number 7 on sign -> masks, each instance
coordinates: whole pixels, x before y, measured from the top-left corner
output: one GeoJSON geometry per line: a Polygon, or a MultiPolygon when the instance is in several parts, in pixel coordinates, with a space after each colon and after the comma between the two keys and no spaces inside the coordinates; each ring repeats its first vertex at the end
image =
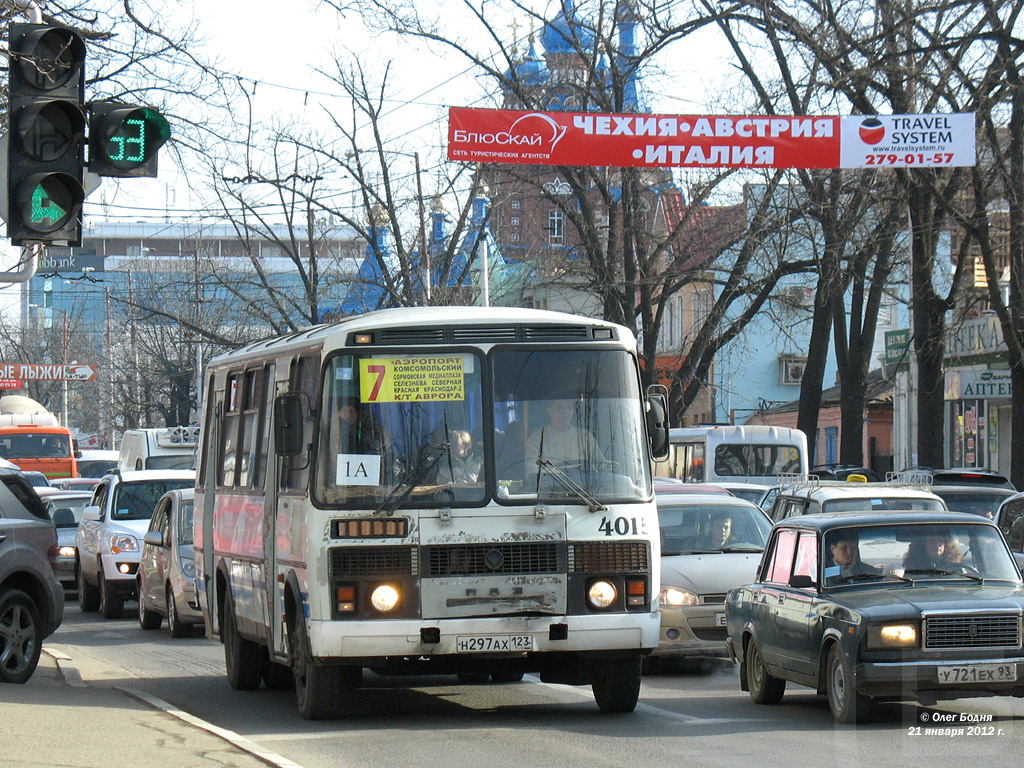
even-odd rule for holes
{"type": "Polygon", "coordinates": [[[375,402],[377,398],[385,377],[386,371],[386,366],[382,365],[367,365],[366,369],[368,373],[376,375],[367,402],[375,402]]]}

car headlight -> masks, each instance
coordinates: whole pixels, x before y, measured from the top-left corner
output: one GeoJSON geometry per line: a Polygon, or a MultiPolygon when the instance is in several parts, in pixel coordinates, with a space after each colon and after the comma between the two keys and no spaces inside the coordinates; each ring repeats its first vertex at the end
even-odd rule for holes
{"type": "Polygon", "coordinates": [[[663,587],[660,594],[661,603],[667,605],[675,607],[690,606],[695,606],[699,604],[699,599],[697,595],[687,590],[671,587],[663,587]]]}
{"type": "Polygon", "coordinates": [[[133,536],[126,534],[113,534],[110,538],[110,549],[113,554],[119,554],[123,552],[139,552],[139,547],[138,540],[133,536]]]}
{"type": "Polygon", "coordinates": [[[196,574],[195,565],[194,560],[182,558],[181,563],[181,571],[184,576],[189,579],[194,579],[196,574]]]}
{"type": "Polygon", "coordinates": [[[897,624],[880,624],[869,627],[867,634],[867,647],[874,649],[897,648],[912,648],[918,646],[918,629],[915,623],[899,623],[897,624]]]}

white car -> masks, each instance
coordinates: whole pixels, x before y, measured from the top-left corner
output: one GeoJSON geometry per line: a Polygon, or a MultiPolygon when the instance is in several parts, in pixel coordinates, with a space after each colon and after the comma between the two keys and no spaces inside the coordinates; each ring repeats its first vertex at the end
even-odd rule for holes
{"type": "Polygon", "coordinates": [[[762,510],[752,503],[726,494],[685,493],[657,495],[659,519],[662,541],[660,606],[661,628],[659,645],[654,653],[655,657],[688,658],[728,658],[725,619],[725,597],[729,590],[750,582],[754,577],[772,524],[762,510]]]}
{"type": "Polygon", "coordinates": [[[822,481],[812,478],[771,488],[765,495],[775,494],[768,508],[764,499],[761,504],[773,521],[778,522],[789,518],[809,514],[855,511],[946,511],[947,506],[941,497],[927,490],[925,486],[912,486],[905,483],[837,481],[822,481]]]}
{"type": "Polygon", "coordinates": [[[77,576],[80,610],[87,612],[99,610],[105,618],[118,618],[122,616],[124,600],[136,598],[136,576],[140,561],[141,541],[147,529],[158,499],[169,490],[194,487],[195,474],[194,470],[142,470],[117,472],[104,476],[94,491],[91,504],[85,509],[76,535],[77,557],[77,576]]]}

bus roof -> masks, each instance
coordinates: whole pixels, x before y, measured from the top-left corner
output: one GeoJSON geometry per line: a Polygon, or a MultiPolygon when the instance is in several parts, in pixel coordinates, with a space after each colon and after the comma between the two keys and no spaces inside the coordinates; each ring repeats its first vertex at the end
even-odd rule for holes
{"type": "MultiPolygon", "coordinates": [[[[301,348],[316,344],[338,333],[348,333],[393,328],[414,327],[426,330],[448,327],[488,325],[498,327],[528,326],[601,327],[617,329],[617,341],[631,348],[635,347],[635,339],[630,329],[604,320],[545,310],[504,307],[447,306],[443,307],[416,307],[385,309],[341,319],[335,323],[317,325],[281,336],[262,340],[214,358],[209,365],[214,366],[227,360],[251,357],[261,357],[270,352],[282,352],[292,348],[301,348]]],[[[502,340],[511,342],[531,340],[510,336],[502,340]]],[[[540,336],[536,340],[554,341],[558,339],[540,336]]],[[[439,343],[432,339],[424,338],[421,343],[439,343]]],[[[415,339],[404,343],[416,344],[415,339]]]]}

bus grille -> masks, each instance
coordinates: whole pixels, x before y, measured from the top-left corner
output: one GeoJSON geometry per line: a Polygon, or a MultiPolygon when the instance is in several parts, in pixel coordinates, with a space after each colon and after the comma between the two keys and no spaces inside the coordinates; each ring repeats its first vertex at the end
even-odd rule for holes
{"type": "Polygon", "coordinates": [[[424,548],[425,576],[523,574],[565,573],[564,547],[556,543],[542,542],[525,543],[490,543],[459,545],[430,546],[424,548]]]}
{"type": "Polygon", "coordinates": [[[399,576],[416,575],[416,550],[411,547],[402,547],[398,546],[386,547],[364,546],[366,547],[338,547],[330,549],[330,576],[332,580],[348,579],[364,577],[399,576]]]}
{"type": "Polygon", "coordinates": [[[579,542],[570,545],[569,556],[569,571],[575,573],[645,573],[649,571],[648,545],[644,542],[579,542]]]}
{"type": "Polygon", "coordinates": [[[1021,624],[1020,616],[1005,614],[1003,615],[975,615],[929,616],[925,622],[925,647],[930,649],[948,648],[1020,647],[1021,642],[1020,630],[1021,624]]]}

